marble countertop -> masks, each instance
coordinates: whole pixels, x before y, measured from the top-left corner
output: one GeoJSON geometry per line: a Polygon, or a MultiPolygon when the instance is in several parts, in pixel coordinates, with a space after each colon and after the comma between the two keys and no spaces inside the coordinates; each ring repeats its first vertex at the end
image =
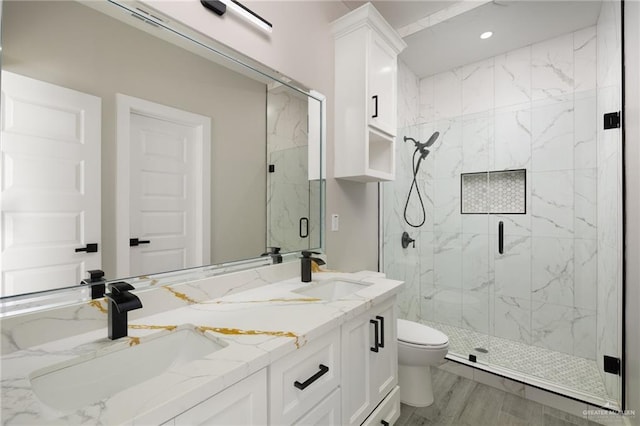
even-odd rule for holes
{"type": "MultiPolygon", "coordinates": [[[[190,305],[129,322],[129,336],[114,341],[108,340],[106,328],[47,343],[11,353],[1,358],[2,396],[2,424],[159,424],[177,415],[236,382],[269,365],[276,360],[302,347],[309,342],[362,313],[401,290],[402,282],[386,279],[383,274],[364,271],[353,274],[323,272],[314,274],[313,283],[303,283],[296,278],[207,301],[189,300],[190,305]],[[173,333],[185,327],[212,337],[226,346],[204,357],[167,370],[159,375],[106,398],[77,409],[57,410],[42,403],[31,387],[31,377],[49,367],[83,358],[89,359],[101,354],[124,349],[141,344],[161,334],[173,333]],[[356,293],[336,301],[322,301],[292,291],[333,279],[342,279],[372,283],[356,293]]],[[[175,297],[189,297],[175,290],[175,297]]],[[[105,310],[107,303],[103,300],[99,302],[105,310]]],[[[141,299],[144,306],[144,294],[140,294],[141,299]]]]}

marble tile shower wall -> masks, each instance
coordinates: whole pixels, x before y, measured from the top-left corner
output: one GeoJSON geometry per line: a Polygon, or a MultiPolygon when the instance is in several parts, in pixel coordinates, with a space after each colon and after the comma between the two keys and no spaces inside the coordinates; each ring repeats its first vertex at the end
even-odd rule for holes
{"type": "MultiPolygon", "coordinates": [[[[598,282],[597,295],[597,360],[601,373],[603,369],[603,355],[621,356],[621,337],[618,332],[621,308],[620,301],[620,294],[622,278],[621,250],[622,244],[622,224],[621,198],[622,191],[621,130],[603,130],[602,117],[604,113],[621,110],[621,41],[620,2],[604,1],[597,24],[597,95],[598,135],[597,156],[598,160],[597,179],[597,215],[598,219],[597,234],[597,278],[598,282]]],[[[620,399],[620,391],[619,376],[602,373],[607,392],[613,399],[620,399]]]]}
{"type": "MultiPolygon", "coordinates": [[[[308,170],[308,146],[307,123],[308,106],[307,101],[285,91],[269,91],[267,104],[267,140],[269,164],[275,166],[275,171],[268,174],[267,203],[267,220],[268,226],[267,247],[281,247],[283,252],[308,248],[309,244],[299,236],[299,220],[303,217],[309,217],[310,206],[308,170]]],[[[316,235],[310,229],[310,235],[316,235]]]]}
{"type": "MultiPolygon", "coordinates": [[[[396,181],[384,184],[384,264],[389,277],[406,280],[406,290],[400,298],[401,316],[411,319],[439,322],[590,359],[596,359],[596,329],[599,294],[597,290],[599,224],[610,219],[614,224],[617,217],[599,210],[598,192],[614,192],[615,182],[600,182],[598,165],[601,160],[597,138],[597,48],[596,25],[419,80],[402,62],[399,68],[399,135],[396,156],[398,160],[396,181]],[[526,215],[460,215],[460,173],[522,168],[527,169],[526,215]],[[425,225],[417,229],[403,223],[404,208],[412,177],[412,145],[402,142],[402,135],[425,141],[435,130],[441,133],[428,158],[423,162],[418,178],[427,214],[425,225]],[[497,254],[497,229],[499,220],[505,225],[505,254],[497,254]],[[401,249],[400,236],[406,230],[416,241],[416,248],[401,249]]],[[[411,219],[421,219],[422,213],[414,193],[406,213],[411,219]]]]}

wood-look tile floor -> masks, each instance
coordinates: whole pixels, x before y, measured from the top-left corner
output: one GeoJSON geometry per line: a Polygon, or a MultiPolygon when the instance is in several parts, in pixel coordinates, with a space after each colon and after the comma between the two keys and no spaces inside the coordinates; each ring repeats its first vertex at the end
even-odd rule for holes
{"type": "Polygon", "coordinates": [[[402,404],[400,417],[395,426],[421,426],[425,425],[460,426],[595,426],[599,424],[523,398],[519,396],[434,368],[432,372],[432,376],[434,391],[434,402],[431,406],[423,408],[416,408],[402,404]]]}

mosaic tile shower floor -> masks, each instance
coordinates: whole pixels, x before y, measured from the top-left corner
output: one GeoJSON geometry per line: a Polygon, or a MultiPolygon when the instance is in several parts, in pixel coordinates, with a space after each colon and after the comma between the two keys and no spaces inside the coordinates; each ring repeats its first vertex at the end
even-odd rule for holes
{"type": "Polygon", "coordinates": [[[449,353],[454,353],[466,358],[470,353],[477,356],[477,362],[493,365],[512,370],[603,399],[609,399],[602,378],[595,361],[582,358],[497,337],[493,337],[470,330],[434,322],[422,321],[427,325],[443,332],[449,337],[449,353]],[[476,348],[488,349],[487,353],[480,352],[476,348]]]}

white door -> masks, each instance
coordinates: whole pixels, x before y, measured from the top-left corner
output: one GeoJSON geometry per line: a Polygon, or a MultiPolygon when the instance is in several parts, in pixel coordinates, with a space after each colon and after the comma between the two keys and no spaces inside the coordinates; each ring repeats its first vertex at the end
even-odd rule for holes
{"type": "MultiPolygon", "coordinates": [[[[121,201],[128,205],[127,217],[128,225],[119,220],[118,228],[126,228],[124,238],[118,242],[118,250],[125,250],[128,254],[128,270],[121,270],[117,276],[138,276],[193,267],[209,263],[209,185],[210,150],[209,145],[210,126],[208,118],[145,101],[119,95],[119,99],[127,98],[134,103],[128,106],[128,147],[128,169],[127,198],[121,201]]],[[[124,167],[119,165],[118,179],[123,178],[120,173],[124,167]]],[[[123,197],[119,189],[118,196],[123,197]]]]}
{"type": "Polygon", "coordinates": [[[88,270],[101,268],[101,213],[100,176],[101,100],[97,97],[2,70],[1,193],[2,218],[0,231],[2,242],[0,295],[4,296],[44,290],[79,284],[88,270]],[[75,251],[85,249],[88,244],[97,244],[98,252],[75,251]]]}
{"type": "Polygon", "coordinates": [[[396,76],[397,62],[396,54],[388,46],[373,30],[370,35],[371,38],[369,53],[369,93],[370,97],[369,124],[374,127],[392,136],[396,135],[396,88],[397,80],[396,76]]]}

